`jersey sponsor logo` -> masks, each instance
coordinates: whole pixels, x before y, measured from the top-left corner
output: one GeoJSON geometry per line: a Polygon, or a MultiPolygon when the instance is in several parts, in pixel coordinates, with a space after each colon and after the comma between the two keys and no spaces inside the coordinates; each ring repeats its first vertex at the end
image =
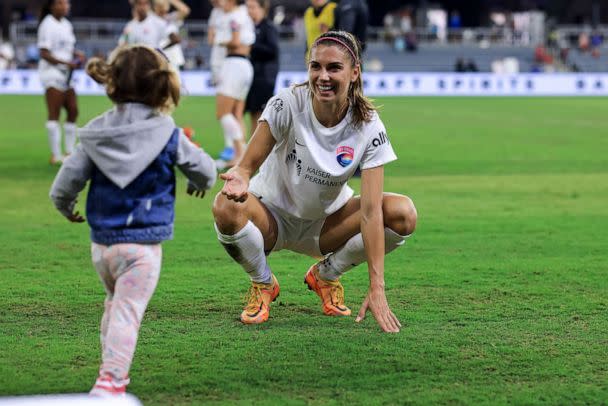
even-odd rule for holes
{"type": "Polygon", "coordinates": [[[320,169],[308,166],[305,174],[304,179],[314,184],[332,188],[344,186],[348,179],[333,178],[331,174],[320,169]]]}
{"type": "Polygon", "coordinates": [[[282,99],[278,98],[277,98],[272,101],[271,105],[277,113],[283,110],[284,106],[284,103],[282,99]]]}
{"type": "Polygon", "coordinates": [[[353,148],[346,146],[339,146],[336,151],[337,157],[337,162],[343,167],[345,167],[349,165],[353,162],[354,156],[354,152],[353,148]]]}
{"type": "Polygon", "coordinates": [[[372,144],[374,147],[378,147],[385,144],[390,144],[390,141],[387,136],[386,132],[381,132],[379,133],[377,137],[376,137],[372,140],[372,144]]]}

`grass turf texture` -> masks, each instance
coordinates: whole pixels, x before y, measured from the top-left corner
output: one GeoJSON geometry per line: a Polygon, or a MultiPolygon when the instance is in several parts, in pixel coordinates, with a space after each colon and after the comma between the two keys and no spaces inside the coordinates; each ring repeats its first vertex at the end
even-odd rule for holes
{"type": "MultiPolygon", "coordinates": [[[[269,260],[281,283],[282,294],[272,308],[270,322],[260,326],[243,326],[238,319],[248,282],[242,271],[227,257],[214,235],[210,206],[219,185],[202,201],[185,196],[185,179],[179,175],[175,240],[165,243],[161,281],[146,313],[132,369],[130,390],[147,404],[430,404],[606,404],[608,400],[608,277],[606,258],[608,219],[608,128],[605,117],[607,99],[398,98],[377,100],[391,141],[400,159],[386,168],[385,190],[408,194],[416,203],[420,217],[416,235],[385,260],[388,302],[405,327],[399,335],[381,334],[371,315],[359,325],[351,318],[323,317],[318,300],[301,282],[312,260],[289,252],[274,253],[269,260]]],[[[1,96],[0,145],[0,395],[86,392],[94,381],[99,363],[98,323],[102,313],[103,290],[90,263],[88,227],[69,223],[53,209],[47,195],[56,169],[49,166],[42,97],[1,96]]],[[[196,128],[198,140],[213,154],[223,146],[211,98],[190,98],[175,113],[176,122],[196,128]]],[[[343,277],[347,302],[356,312],[366,293],[367,273],[363,265],[343,277]]],[[[105,98],[80,97],[81,125],[110,106],[105,98]]],[[[84,208],[84,193],[78,208],[84,208]]]]}

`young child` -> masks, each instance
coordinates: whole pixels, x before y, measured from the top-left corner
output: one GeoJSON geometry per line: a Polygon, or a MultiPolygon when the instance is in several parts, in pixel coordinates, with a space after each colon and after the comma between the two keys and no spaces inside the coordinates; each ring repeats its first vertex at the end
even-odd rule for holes
{"type": "Polygon", "coordinates": [[[216,182],[216,168],[213,159],[189,140],[168,114],[179,102],[180,94],[179,79],[161,52],[145,46],[125,46],[117,49],[107,62],[98,58],[91,59],[87,65],[87,73],[98,82],[105,85],[108,96],[115,103],[115,107],[90,122],[80,131],[81,143],[60,169],[49,194],[57,209],[71,222],[85,222],[84,218],[75,209],[78,194],[90,180],[86,209],[92,243],[92,261],[106,290],[105,309],[101,322],[102,363],[97,381],[90,393],[94,395],[119,395],[125,392],[129,379],[128,374],[134,353],[143,314],[158,282],[161,264],[161,242],[173,238],[175,187],[174,165],[189,178],[188,193],[200,197],[216,182]]]}

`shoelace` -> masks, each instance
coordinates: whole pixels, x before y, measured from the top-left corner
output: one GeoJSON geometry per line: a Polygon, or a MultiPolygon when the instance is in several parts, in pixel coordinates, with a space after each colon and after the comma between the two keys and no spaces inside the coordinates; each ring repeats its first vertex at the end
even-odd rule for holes
{"type": "Polygon", "coordinates": [[[246,308],[253,310],[257,309],[262,301],[262,290],[267,288],[265,285],[252,284],[244,298],[244,300],[247,304],[246,308]]]}
{"type": "Polygon", "coordinates": [[[343,305],[345,300],[343,287],[340,285],[335,285],[331,291],[333,297],[335,294],[335,304],[339,305],[343,305]]]}
{"type": "Polygon", "coordinates": [[[337,305],[343,305],[345,299],[343,286],[341,285],[339,281],[322,280],[319,278],[325,286],[321,286],[321,288],[328,289],[333,303],[337,305]]]}

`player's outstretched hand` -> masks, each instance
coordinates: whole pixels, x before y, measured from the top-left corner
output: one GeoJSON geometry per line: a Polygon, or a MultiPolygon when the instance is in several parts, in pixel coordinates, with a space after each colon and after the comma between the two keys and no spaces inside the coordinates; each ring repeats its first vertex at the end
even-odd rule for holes
{"type": "Polygon", "coordinates": [[[66,218],[71,222],[76,223],[81,223],[85,222],[85,218],[77,211],[72,213],[66,218]]]}
{"type": "Polygon", "coordinates": [[[372,289],[370,288],[355,320],[355,322],[359,322],[364,319],[367,311],[369,309],[384,332],[396,333],[400,331],[401,324],[397,318],[390,309],[383,289],[372,289]]]}
{"type": "Polygon", "coordinates": [[[204,198],[206,191],[197,189],[195,185],[188,181],[186,193],[189,195],[200,198],[204,198]]]}
{"type": "Polygon", "coordinates": [[[222,188],[221,193],[226,196],[229,200],[233,200],[237,202],[245,202],[248,196],[248,185],[249,187],[248,177],[244,176],[236,167],[227,172],[219,175],[221,179],[225,181],[224,187],[222,188]]]}

